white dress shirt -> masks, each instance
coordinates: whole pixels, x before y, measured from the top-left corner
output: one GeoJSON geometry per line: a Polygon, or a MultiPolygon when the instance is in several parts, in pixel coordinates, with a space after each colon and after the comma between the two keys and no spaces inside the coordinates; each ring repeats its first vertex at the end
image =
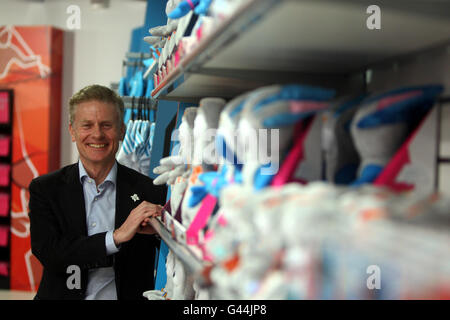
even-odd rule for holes
{"type": "MultiPolygon", "coordinates": [[[[115,222],[116,194],[117,164],[116,162],[105,179],[100,185],[96,186],[96,182],[87,173],[81,161],[79,161],[79,168],[80,180],[83,187],[86,213],[86,217],[88,236],[103,232],[107,232],[105,240],[107,255],[114,254],[120,250],[114,245],[113,234],[115,222]]],[[[86,294],[86,300],[117,300],[117,296],[115,280],[115,273],[113,267],[107,267],[103,268],[98,268],[89,270],[86,294]]]]}

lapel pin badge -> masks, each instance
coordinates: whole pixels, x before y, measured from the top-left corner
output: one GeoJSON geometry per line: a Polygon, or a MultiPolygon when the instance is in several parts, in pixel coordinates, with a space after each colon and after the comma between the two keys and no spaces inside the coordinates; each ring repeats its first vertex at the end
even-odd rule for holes
{"type": "Polygon", "coordinates": [[[133,194],[131,197],[131,199],[135,202],[139,200],[139,198],[137,194],[133,194]]]}

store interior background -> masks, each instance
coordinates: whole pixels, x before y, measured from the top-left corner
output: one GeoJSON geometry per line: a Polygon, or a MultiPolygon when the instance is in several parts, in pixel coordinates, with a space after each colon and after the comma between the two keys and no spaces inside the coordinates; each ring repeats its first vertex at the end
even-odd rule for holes
{"type": "Polygon", "coordinates": [[[110,0],[105,7],[98,5],[92,4],[90,0],[79,0],[75,1],[65,0],[30,1],[24,0],[2,0],[0,6],[0,17],[1,25],[30,26],[48,25],[64,30],[62,98],[61,131],[61,166],[73,163],[78,160],[78,154],[75,146],[71,141],[68,130],[68,115],[67,102],[72,94],[88,84],[98,84],[110,86],[112,82],[117,82],[121,76],[121,62],[129,48],[132,30],[143,25],[148,1],[130,0],[110,0]],[[67,25],[67,20],[70,15],[66,11],[69,6],[74,4],[79,5],[81,12],[81,28],[77,30],[68,30],[67,25]]]}

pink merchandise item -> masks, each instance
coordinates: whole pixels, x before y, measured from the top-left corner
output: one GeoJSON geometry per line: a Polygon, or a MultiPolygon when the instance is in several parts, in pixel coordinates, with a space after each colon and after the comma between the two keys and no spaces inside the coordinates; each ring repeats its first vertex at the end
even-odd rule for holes
{"type": "Polygon", "coordinates": [[[0,156],[9,156],[10,152],[10,136],[1,135],[0,138],[0,156]]]}
{"type": "Polygon", "coordinates": [[[0,261],[0,276],[5,276],[5,277],[9,276],[9,264],[8,262],[0,261]]]}
{"type": "Polygon", "coordinates": [[[10,118],[9,97],[7,92],[1,92],[0,95],[0,123],[5,124],[9,124],[10,122],[10,118]]]}
{"type": "MultiPolygon", "coordinates": [[[[293,146],[286,157],[278,172],[272,180],[271,185],[275,187],[281,187],[287,183],[292,181],[292,176],[294,175],[295,171],[299,164],[302,160],[304,155],[304,142],[311,126],[312,121],[305,126],[304,121],[300,121],[296,126],[296,130],[295,134],[296,138],[293,146]]],[[[295,181],[300,183],[305,184],[307,181],[299,180],[295,181]]]]}
{"type": "Polygon", "coordinates": [[[194,245],[198,244],[199,240],[199,231],[205,227],[210,217],[217,202],[217,198],[209,193],[203,200],[201,206],[189,227],[186,232],[186,240],[188,244],[194,245]]]}
{"type": "Polygon", "coordinates": [[[7,186],[9,185],[10,177],[10,165],[8,164],[0,164],[0,186],[7,186]]]}
{"type": "Polygon", "coordinates": [[[0,226],[0,247],[5,247],[8,245],[9,231],[9,227],[7,226],[0,226]]]}
{"type": "Polygon", "coordinates": [[[10,197],[8,193],[0,193],[0,217],[4,217],[8,216],[9,212],[10,204],[10,197]]]}
{"type": "Polygon", "coordinates": [[[396,153],[377,178],[373,185],[382,186],[387,186],[398,192],[415,190],[422,189],[424,193],[428,193],[433,190],[432,178],[428,176],[432,172],[431,168],[427,167],[428,163],[427,159],[432,152],[426,152],[423,150],[430,135],[433,130],[430,125],[431,117],[434,110],[431,110],[396,153]]]}

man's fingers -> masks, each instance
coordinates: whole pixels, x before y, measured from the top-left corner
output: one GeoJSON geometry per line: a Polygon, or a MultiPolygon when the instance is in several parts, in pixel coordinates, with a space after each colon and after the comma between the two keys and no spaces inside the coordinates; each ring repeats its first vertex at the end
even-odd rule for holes
{"type": "Polygon", "coordinates": [[[161,216],[162,215],[162,211],[164,208],[164,207],[160,205],[156,205],[156,214],[157,216],[161,216]]]}
{"type": "Polygon", "coordinates": [[[151,217],[155,217],[163,215],[162,214],[163,206],[157,204],[153,204],[149,202],[145,201],[142,201],[132,212],[135,225],[142,227],[149,225],[151,217]]]}
{"type": "Polygon", "coordinates": [[[148,234],[155,234],[156,232],[156,230],[150,225],[146,225],[148,226],[142,227],[137,231],[137,233],[148,234]]]}
{"type": "Polygon", "coordinates": [[[143,222],[142,221],[141,226],[145,227],[146,226],[149,224],[150,224],[150,218],[145,218],[143,222]]]}

